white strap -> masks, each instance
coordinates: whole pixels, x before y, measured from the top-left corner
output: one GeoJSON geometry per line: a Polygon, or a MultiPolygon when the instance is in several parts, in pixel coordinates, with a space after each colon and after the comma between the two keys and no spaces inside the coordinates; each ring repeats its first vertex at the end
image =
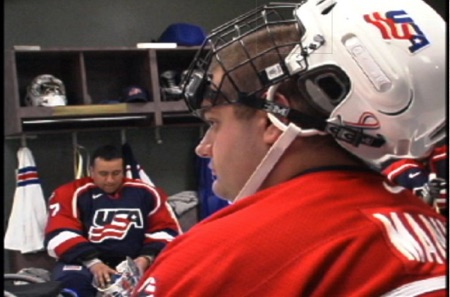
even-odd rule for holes
{"type": "Polygon", "coordinates": [[[296,138],[300,132],[301,129],[293,124],[289,124],[287,128],[272,146],[263,159],[234,200],[235,202],[244,197],[254,194],[259,188],[263,182],[285,151],[296,138]]]}

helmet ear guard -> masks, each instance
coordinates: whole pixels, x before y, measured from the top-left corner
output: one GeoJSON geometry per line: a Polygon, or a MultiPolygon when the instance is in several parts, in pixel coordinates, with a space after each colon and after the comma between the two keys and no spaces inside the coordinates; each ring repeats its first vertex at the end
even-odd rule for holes
{"type": "Polygon", "coordinates": [[[347,75],[338,67],[331,65],[326,65],[312,70],[298,78],[297,83],[299,91],[308,102],[312,106],[323,114],[328,116],[338,104],[344,100],[350,91],[351,87],[351,82],[347,75]]]}

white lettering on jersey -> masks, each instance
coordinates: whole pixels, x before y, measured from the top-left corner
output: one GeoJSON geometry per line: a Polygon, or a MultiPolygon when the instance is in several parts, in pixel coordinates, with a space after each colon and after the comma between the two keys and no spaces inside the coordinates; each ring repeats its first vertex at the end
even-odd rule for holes
{"type": "Polygon", "coordinates": [[[396,249],[410,261],[445,263],[446,258],[446,228],[442,222],[435,218],[425,216],[421,214],[415,215],[408,213],[402,213],[391,212],[387,213],[376,213],[372,216],[382,223],[391,242],[396,249]]]}

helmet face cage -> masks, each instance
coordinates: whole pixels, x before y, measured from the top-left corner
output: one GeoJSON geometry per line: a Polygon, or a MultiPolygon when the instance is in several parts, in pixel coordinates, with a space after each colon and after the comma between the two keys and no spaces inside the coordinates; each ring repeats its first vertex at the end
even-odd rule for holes
{"type": "Polygon", "coordinates": [[[275,25],[299,24],[293,12],[302,3],[274,3],[257,8],[230,21],[212,31],[195,57],[182,84],[184,87],[183,92],[184,98],[190,110],[194,112],[202,108],[203,99],[207,98],[209,105],[237,103],[240,98],[252,96],[289,77],[290,74],[284,62],[283,49],[288,48],[289,50],[301,42],[301,33],[298,29],[298,40],[282,43],[278,42],[275,35],[270,29],[275,25]],[[259,87],[253,90],[241,90],[238,84],[232,76],[233,72],[244,65],[250,65],[253,69],[260,82],[259,87]],[[247,49],[247,45],[243,39],[247,36],[261,29],[266,30],[271,37],[273,44],[265,50],[252,55],[247,49]],[[245,54],[247,58],[238,65],[229,67],[222,62],[222,51],[228,47],[237,44],[245,54]],[[255,59],[269,53],[278,55],[279,63],[272,70],[262,71],[258,70],[254,64],[255,59]],[[222,70],[224,74],[220,83],[213,86],[211,81],[212,77],[208,71],[213,59],[222,70]],[[231,87],[235,90],[234,95],[228,94],[221,89],[225,80],[230,83],[231,87]]]}
{"type": "MultiPolygon", "coordinates": [[[[216,105],[239,103],[284,117],[304,127],[314,128],[321,131],[332,129],[336,130],[336,126],[326,128],[326,124],[323,119],[315,118],[285,106],[263,99],[260,95],[270,87],[294,76],[298,77],[298,85],[303,97],[317,110],[326,115],[345,98],[350,89],[350,79],[339,67],[327,65],[319,68],[315,71],[309,71],[308,62],[310,55],[324,44],[325,40],[322,35],[315,35],[303,45],[302,39],[306,29],[295,13],[307,0],[299,3],[275,3],[262,6],[242,15],[212,31],[194,59],[183,82],[183,96],[190,110],[197,116],[201,118],[204,110],[216,105]],[[252,78],[256,78],[259,82],[250,90],[243,90],[233,74],[244,66],[248,66],[253,71],[252,78]],[[250,42],[246,42],[245,38],[256,31],[265,31],[269,44],[264,45],[261,49],[249,51],[250,42]],[[236,65],[228,66],[222,57],[227,55],[223,51],[231,46],[246,54],[236,65]],[[282,39],[278,38],[274,28],[284,25],[293,25],[297,35],[282,39]],[[223,74],[221,80],[217,86],[212,81],[211,66],[214,61],[223,74]],[[270,60],[274,62],[261,69],[254,61],[266,55],[271,55],[270,60]],[[223,90],[223,86],[225,82],[234,90],[230,93],[223,90]]],[[[375,140],[359,131],[346,131],[346,135],[351,134],[351,141],[357,145],[362,142],[368,145],[381,146],[384,140],[377,136],[375,140]]]]}
{"type": "Polygon", "coordinates": [[[383,0],[364,2],[353,0],[308,0],[293,4],[279,3],[269,4],[244,14],[212,31],[194,59],[182,84],[184,98],[189,108],[193,111],[219,104],[241,103],[286,117],[290,122],[301,123],[298,112],[257,97],[269,88],[295,75],[302,98],[327,116],[324,124],[312,125],[318,129],[332,135],[340,145],[354,155],[376,167],[390,158],[422,158],[427,156],[435,145],[446,137],[446,53],[445,22],[428,4],[420,0],[383,0]],[[299,39],[283,44],[277,43],[277,33],[273,32],[276,25],[295,24],[299,39]],[[247,42],[249,35],[257,31],[264,31],[274,42],[255,54],[254,48],[255,40],[247,42]],[[265,65],[263,69],[258,68],[257,60],[267,53],[272,65],[265,65]],[[236,51],[240,51],[241,56],[234,65],[228,66],[236,51]],[[213,79],[212,74],[207,71],[219,69],[219,81],[213,79]],[[247,76],[254,89],[244,88],[247,76]],[[236,75],[241,68],[249,76],[236,75]],[[232,51],[223,51],[233,45],[232,51]],[[253,69],[253,74],[248,74],[249,69],[253,69]],[[246,50],[253,45],[253,51],[246,50]],[[252,83],[257,79],[259,85],[252,83]]]}
{"type": "Polygon", "coordinates": [[[201,117],[204,110],[219,104],[226,104],[239,103],[256,108],[263,109],[271,113],[287,118],[291,121],[323,130],[325,124],[297,111],[273,102],[264,101],[260,95],[270,87],[283,81],[295,75],[299,77],[298,82],[301,93],[316,110],[328,115],[335,106],[344,99],[350,89],[350,81],[346,74],[337,67],[329,66],[323,67],[318,71],[308,72],[308,57],[326,41],[318,34],[303,47],[302,40],[305,29],[294,12],[307,1],[302,1],[298,3],[276,3],[263,6],[244,14],[212,31],[195,58],[182,82],[184,98],[189,108],[196,116],[201,117]],[[250,89],[242,89],[233,74],[245,66],[253,71],[252,77],[257,79],[258,83],[250,89]],[[269,43],[257,50],[248,48],[254,45],[244,39],[256,31],[265,31],[269,43]],[[244,55],[236,65],[227,66],[222,57],[228,55],[223,51],[232,45],[244,55]],[[296,33],[281,41],[274,28],[292,24],[296,33]],[[210,71],[213,61],[224,74],[217,86],[213,84],[210,71]],[[262,68],[254,62],[258,59],[271,54],[270,60],[274,63],[262,68]],[[233,89],[231,93],[224,91],[223,86],[226,81],[233,89]],[[314,103],[317,99],[322,102],[321,106],[314,103]]]}
{"type": "Polygon", "coordinates": [[[26,101],[27,105],[36,106],[62,106],[67,104],[66,94],[65,87],[62,81],[52,75],[48,74],[44,74],[36,77],[30,84],[27,89],[27,94],[26,101]]]}

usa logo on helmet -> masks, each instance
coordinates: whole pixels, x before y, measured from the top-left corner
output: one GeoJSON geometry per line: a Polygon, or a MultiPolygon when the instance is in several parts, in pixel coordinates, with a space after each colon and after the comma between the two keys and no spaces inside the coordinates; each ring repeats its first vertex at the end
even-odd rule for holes
{"type": "Polygon", "coordinates": [[[364,15],[364,20],[369,23],[374,25],[380,30],[383,39],[392,39],[409,40],[412,45],[408,48],[411,53],[414,53],[426,46],[430,44],[430,42],[419,27],[407,13],[403,10],[397,10],[395,11],[390,11],[386,12],[383,18],[379,12],[364,15]]]}

